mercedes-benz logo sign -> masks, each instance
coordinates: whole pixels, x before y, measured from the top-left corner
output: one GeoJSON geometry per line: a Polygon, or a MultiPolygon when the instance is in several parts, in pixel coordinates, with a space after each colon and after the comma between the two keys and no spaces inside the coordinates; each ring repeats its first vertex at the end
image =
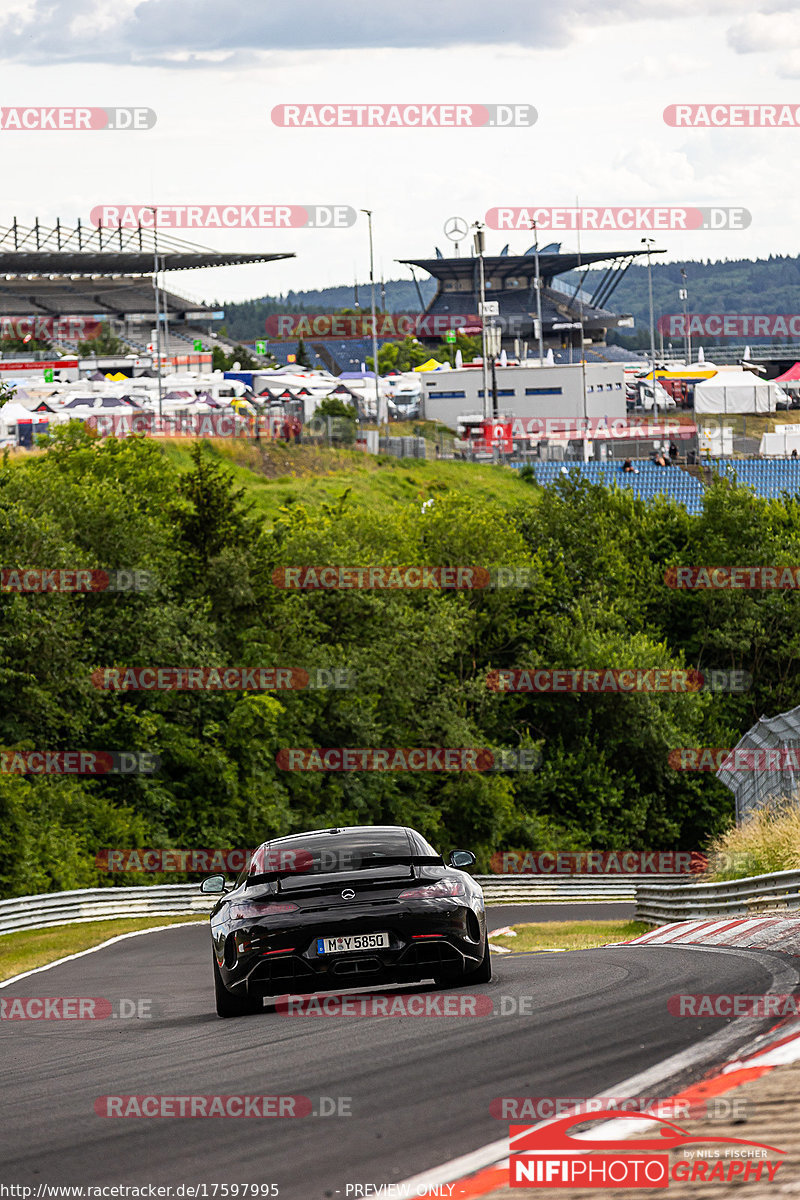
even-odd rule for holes
{"type": "Polygon", "coordinates": [[[354,890],[350,889],[346,889],[342,891],[341,895],[343,899],[350,900],[355,898],[355,894],[354,890]]]}
{"type": "Polygon", "coordinates": [[[467,221],[460,217],[455,216],[448,219],[444,225],[444,231],[446,236],[452,241],[457,242],[463,239],[467,235],[469,227],[467,221]]]}

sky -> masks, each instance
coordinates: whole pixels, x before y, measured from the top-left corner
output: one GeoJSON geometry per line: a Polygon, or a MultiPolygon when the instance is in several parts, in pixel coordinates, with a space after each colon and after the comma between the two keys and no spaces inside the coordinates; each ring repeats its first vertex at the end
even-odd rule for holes
{"type": "MultiPolygon", "coordinates": [[[[800,136],[800,13],[796,4],[758,0],[571,0],[507,0],[496,6],[474,0],[404,0],[403,4],[289,0],[0,0],[0,104],[4,109],[129,107],[154,110],[155,122],[142,129],[18,129],[4,115],[0,136],[5,162],[0,200],[0,225],[87,221],[95,208],[108,205],[345,206],[358,214],[354,224],[338,228],[174,229],[172,235],[217,249],[295,253],[283,262],[172,275],[168,284],[196,302],[241,299],[366,280],[370,264],[366,209],[372,210],[376,277],[411,278],[398,259],[453,252],[443,227],[455,215],[470,226],[494,208],[631,207],[746,209],[736,228],[641,231],[583,230],[581,250],[636,249],[650,235],[664,260],[737,258],[800,253],[800,199],[794,173],[800,136]],[[316,105],[533,105],[537,121],[522,127],[284,127],[272,120],[277,105],[316,105]],[[672,127],[664,119],[669,105],[766,105],[787,105],[798,115],[795,127],[672,127]]],[[[487,230],[486,253],[521,253],[534,242],[530,229],[487,230]]],[[[578,248],[578,233],[545,229],[540,216],[539,245],[559,240],[565,250],[578,248]]]]}

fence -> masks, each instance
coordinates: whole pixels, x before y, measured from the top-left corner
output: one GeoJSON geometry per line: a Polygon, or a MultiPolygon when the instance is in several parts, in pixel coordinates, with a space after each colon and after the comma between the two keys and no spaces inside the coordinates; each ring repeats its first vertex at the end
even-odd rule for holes
{"type": "Polygon", "coordinates": [[[172,884],[171,885],[117,888],[96,888],[21,897],[0,901],[0,934],[22,930],[43,928],[56,925],[130,917],[208,914],[214,902],[214,897],[199,893],[199,884],[172,884]]]}
{"type": "Polygon", "coordinates": [[[800,908],[800,871],[792,870],[715,883],[692,884],[640,883],[636,889],[636,919],[655,925],[676,921],[703,918],[749,916],[766,907],[800,908]]]}
{"type": "MultiPolygon", "coordinates": [[[[634,901],[642,879],[653,877],[628,874],[621,876],[600,875],[596,876],[513,875],[474,875],[483,888],[487,904],[589,901],[634,901]]],[[[686,876],[675,875],[660,877],[678,880],[686,876]]]]}
{"type": "MultiPolygon", "coordinates": [[[[128,917],[208,914],[216,898],[199,893],[199,883],[151,886],[94,888],[21,897],[0,901],[0,934],[59,925],[128,917]]],[[[529,903],[547,901],[599,900],[632,901],[636,898],[637,881],[635,875],[622,878],[571,876],[565,877],[491,875],[475,875],[474,879],[482,885],[488,903],[529,903]]]]}

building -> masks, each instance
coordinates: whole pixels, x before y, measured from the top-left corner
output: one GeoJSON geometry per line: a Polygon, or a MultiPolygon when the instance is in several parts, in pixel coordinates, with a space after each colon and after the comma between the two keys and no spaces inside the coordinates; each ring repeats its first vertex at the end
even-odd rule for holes
{"type": "Polygon", "coordinates": [[[488,372],[489,405],[484,407],[483,374],[481,368],[473,366],[422,373],[423,394],[421,417],[438,421],[455,431],[463,415],[487,412],[490,416],[518,418],[523,420],[557,418],[579,421],[583,418],[625,419],[627,410],[623,367],[621,363],[595,363],[543,366],[537,365],[496,366],[494,370],[498,406],[494,412],[491,368],[488,372]]]}

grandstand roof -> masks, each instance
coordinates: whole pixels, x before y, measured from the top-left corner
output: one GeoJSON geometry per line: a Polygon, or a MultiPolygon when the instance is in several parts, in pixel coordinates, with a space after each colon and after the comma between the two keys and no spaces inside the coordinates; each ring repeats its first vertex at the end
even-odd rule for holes
{"type": "MultiPolygon", "coordinates": [[[[539,252],[539,271],[542,278],[546,279],[601,261],[630,258],[644,254],[646,250],[611,251],[582,253],[539,252]]],[[[413,260],[398,260],[406,265],[415,266],[425,270],[431,275],[443,281],[471,278],[478,268],[479,258],[472,256],[413,260]]],[[[535,262],[533,254],[518,255],[484,256],[484,268],[486,275],[503,281],[507,278],[531,273],[535,262]]],[[[665,253],[655,250],[650,253],[665,253]]]]}
{"type": "Polygon", "coordinates": [[[15,219],[11,225],[0,229],[0,275],[24,276],[29,275],[143,275],[152,273],[155,252],[160,259],[162,269],[170,271],[258,263],[294,257],[293,253],[252,253],[220,252],[173,237],[165,233],[140,227],[130,229],[83,226],[79,220],[74,229],[57,223],[52,227],[45,227],[36,219],[32,226],[23,226],[15,219]]]}

